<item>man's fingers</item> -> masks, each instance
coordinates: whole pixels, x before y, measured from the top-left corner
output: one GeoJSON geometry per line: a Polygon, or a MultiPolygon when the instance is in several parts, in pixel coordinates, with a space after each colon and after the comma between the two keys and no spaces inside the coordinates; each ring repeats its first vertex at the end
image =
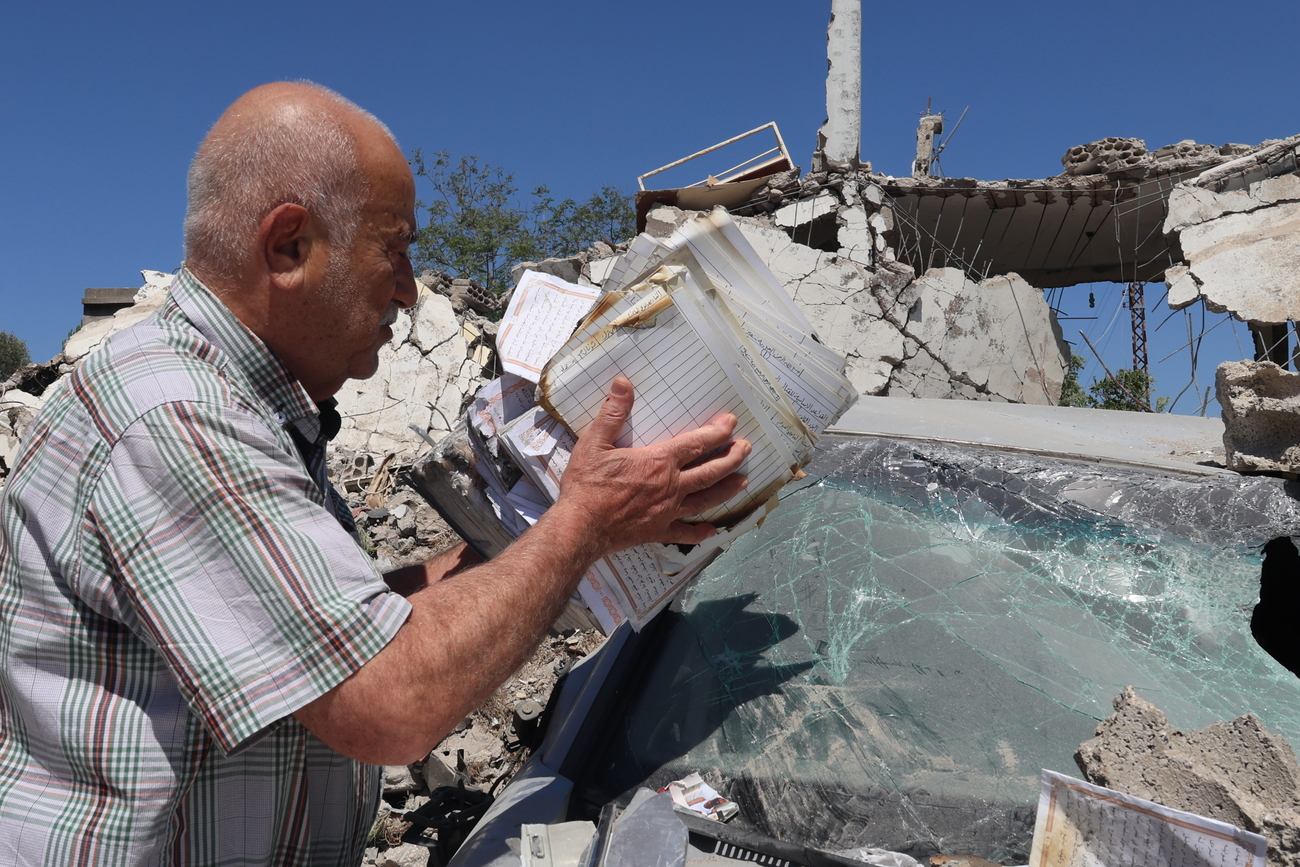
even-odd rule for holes
{"type": "Polygon", "coordinates": [[[684,467],[704,456],[720,448],[727,443],[735,429],[737,418],[730,414],[724,414],[713,419],[710,423],[699,428],[682,433],[658,445],[673,454],[678,467],[684,467]]]}
{"type": "Polygon", "coordinates": [[[584,437],[590,437],[596,445],[612,447],[619,436],[629,416],[634,400],[632,384],[628,379],[622,376],[616,376],[596,417],[584,432],[584,437]]]}
{"type": "Polygon", "coordinates": [[[744,490],[748,484],[747,476],[739,474],[732,474],[703,490],[687,495],[681,502],[680,513],[685,517],[700,514],[724,503],[744,490]]]}
{"type": "Polygon", "coordinates": [[[729,475],[737,471],[753,448],[747,440],[737,440],[727,444],[725,449],[718,451],[699,463],[682,470],[679,483],[682,489],[691,492],[701,491],[729,475]]]}

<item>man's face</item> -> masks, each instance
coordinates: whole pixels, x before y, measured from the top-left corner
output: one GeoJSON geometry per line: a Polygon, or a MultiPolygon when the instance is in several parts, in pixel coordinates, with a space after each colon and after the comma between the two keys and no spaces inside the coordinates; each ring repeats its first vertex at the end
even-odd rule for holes
{"type": "Polygon", "coordinates": [[[415,233],[414,184],[406,164],[398,152],[398,161],[386,160],[375,171],[353,244],[348,248],[333,247],[320,286],[321,335],[329,337],[322,345],[322,363],[328,365],[340,387],[344,379],[370,377],[377,371],[379,350],[392,336],[391,327],[399,309],[414,305],[417,295],[408,249],[415,233]]]}

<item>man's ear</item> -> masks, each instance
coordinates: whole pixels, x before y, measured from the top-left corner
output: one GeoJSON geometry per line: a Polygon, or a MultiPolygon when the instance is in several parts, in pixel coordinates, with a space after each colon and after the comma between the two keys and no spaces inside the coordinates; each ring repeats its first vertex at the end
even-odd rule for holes
{"type": "Polygon", "coordinates": [[[271,281],[280,288],[293,290],[302,287],[306,276],[305,269],[314,247],[322,241],[309,212],[301,205],[286,203],[277,207],[265,217],[259,228],[258,241],[260,254],[271,281]]]}

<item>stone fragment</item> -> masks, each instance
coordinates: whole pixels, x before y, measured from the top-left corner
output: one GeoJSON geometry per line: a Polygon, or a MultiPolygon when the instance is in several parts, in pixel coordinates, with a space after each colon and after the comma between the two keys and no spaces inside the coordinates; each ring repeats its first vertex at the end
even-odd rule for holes
{"type": "Polygon", "coordinates": [[[884,194],[876,183],[864,182],[860,187],[863,199],[865,201],[871,205],[878,207],[883,203],[884,194]]]}
{"type": "Polygon", "coordinates": [[[646,217],[645,232],[656,238],[667,238],[692,215],[675,207],[664,205],[659,205],[650,210],[646,217]]]}
{"type": "Polygon", "coordinates": [[[391,327],[393,335],[388,345],[395,348],[406,342],[411,333],[413,326],[412,316],[413,310],[409,309],[404,309],[399,311],[396,319],[391,327]]]}
{"type": "Polygon", "coordinates": [[[457,785],[458,777],[455,771],[435,750],[429,754],[424,763],[421,771],[426,786],[430,792],[440,787],[457,785]]]}
{"type": "Polygon", "coordinates": [[[1187,266],[1175,265],[1166,269],[1165,280],[1168,290],[1166,301],[1172,310],[1180,310],[1196,301],[1200,296],[1200,287],[1196,279],[1187,266]]]}
{"type": "Polygon", "coordinates": [[[420,783],[415,778],[408,766],[401,765],[397,766],[385,766],[383,770],[383,790],[385,794],[405,794],[420,790],[420,783]]]}
{"type": "Polygon", "coordinates": [[[588,263],[588,278],[593,285],[600,286],[605,282],[617,260],[617,257],[612,256],[608,258],[594,259],[588,263]]]}
{"type": "Polygon", "coordinates": [[[525,262],[515,265],[511,270],[511,277],[513,284],[517,285],[522,278],[525,271],[531,270],[550,275],[571,283],[578,283],[582,275],[585,260],[580,256],[571,257],[546,259],[540,262],[525,262]]]}
{"type": "Polygon", "coordinates": [[[872,261],[873,240],[866,210],[859,204],[854,206],[840,209],[839,214],[841,225],[838,236],[839,246],[839,255],[866,264],[872,261]]]}
{"type": "Polygon", "coordinates": [[[1300,374],[1289,372],[1270,362],[1239,361],[1221,363],[1216,372],[1216,396],[1222,408],[1226,462],[1228,468],[1238,471],[1300,472],[1300,374]]]}
{"type": "Polygon", "coordinates": [[[396,847],[391,848],[377,854],[376,861],[377,867],[427,867],[430,860],[430,852],[426,847],[410,843],[404,843],[396,847]]]}
{"type": "Polygon", "coordinates": [[[1168,806],[1227,822],[1267,837],[1269,867],[1295,867],[1300,864],[1300,772],[1294,752],[1285,739],[1267,731],[1253,713],[1188,733],[1171,728],[1164,713],[1138,696],[1129,686],[1114,701],[1115,713],[1098,726],[1095,738],[1082,743],[1074,758],[1087,781],[1168,806]]]}
{"type": "Polygon", "coordinates": [[[790,229],[799,227],[836,211],[840,203],[832,193],[824,191],[809,199],[800,199],[789,203],[778,209],[772,216],[772,221],[775,225],[790,229]]]}

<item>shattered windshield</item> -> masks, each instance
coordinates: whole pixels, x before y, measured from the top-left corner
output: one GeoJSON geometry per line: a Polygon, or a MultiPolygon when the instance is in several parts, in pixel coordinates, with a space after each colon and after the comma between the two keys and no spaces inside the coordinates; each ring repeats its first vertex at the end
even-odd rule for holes
{"type": "Polygon", "coordinates": [[[579,793],[590,803],[697,772],[742,809],[738,823],[784,840],[833,850],[872,845],[923,857],[939,851],[978,854],[1003,864],[1026,862],[1041,767],[1078,776],[1073,756],[1127,684],[1167,713],[1175,728],[1195,728],[1253,711],[1275,732],[1300,745],[1300,691],[1297,679],[1253,642],[1248,623],[1259,589],[1260,545],[1269,538],[1300,533],[1295,500],[1277,478],[1167,476],[942,446],[905,445],[869,438],[827,437],[805,480],[786,489],[779,509],[707,569],[658,625],[651,661],[640,668],[579,793]]]}

